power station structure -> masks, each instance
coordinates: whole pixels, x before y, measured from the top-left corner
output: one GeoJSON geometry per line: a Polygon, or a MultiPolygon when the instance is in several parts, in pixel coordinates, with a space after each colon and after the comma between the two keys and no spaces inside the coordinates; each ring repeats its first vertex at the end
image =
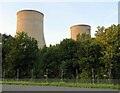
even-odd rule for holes
{"type": "Polygon", "coordinates": [[[17,13],[17,26],[16,33],[20,32],[24,32],[28,34],[28,36],[32,37],[36,39],[38,43],[38,47],[41,48],[45,45],[44,32],[43,28],[44,30],[44,14],[38,11],[34,10],[22,10],[18,12],[17,13]]]}
{"type": "MultiPolygon", "coordinates": [[[[17,13],[17,26],[16,33],[23,32],[24,32],[28,34],[28,36],[32,37],[36,39],[38,43],[38,47],[41,48],[45,45],[44,32],[44,14],[38,11],[34,10],[22,10],[18,12],[17,13]]],[[[75,25],[70,27],[71,31],[71,37],[72,39],[77,40],[77,38],[78,34],[82,35],[84,33],[91,35],[91,26],[83,24],[78,24],[80,25],[75,25]]]]}
{"type": "Polygon", "coordinates": [[[71,33],[71,38],[75,40],[77,40],[77,36],[80,34],[81,35],[85,33],[86,34],[92,35],[91,34],[91,26],[83,24],[78,24],[80,25],[75,25],[70,27],[71,33]]]}

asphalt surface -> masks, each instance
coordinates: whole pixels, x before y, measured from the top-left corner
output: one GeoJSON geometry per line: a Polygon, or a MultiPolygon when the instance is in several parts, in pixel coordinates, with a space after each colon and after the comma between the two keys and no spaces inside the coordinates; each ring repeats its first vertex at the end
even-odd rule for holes
{"type": "MultiPolygon", "coordinates": [[[[35,86],[21,85],[2,85],[2,91],[107,91],[105,92],[110,91],[114,92],[113,93],[117,91],[118,91],[120,90],[108,89],[104,89],[90,88],[81,88],[67,87],[62,87],[48,86],[35,86]]],[[[118,93],[120,93],[119,91],[118,93]]]]}

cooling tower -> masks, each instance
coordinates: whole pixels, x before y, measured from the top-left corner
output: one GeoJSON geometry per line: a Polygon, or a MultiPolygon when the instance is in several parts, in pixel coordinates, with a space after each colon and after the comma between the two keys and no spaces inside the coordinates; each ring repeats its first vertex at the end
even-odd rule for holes
{"type": "Polygon", "coordinates": [[[41,48],[45,45],[44,35],[43,26],[43,22],[44,14],[38,11],[34,10],[22,10],[18,12],[17,13],[17,29],[16,33],[20,32],[24,32],[28,34],[28,36],[32,37],[36,39],[38,43],[38,47],[41,48]]]}
{"type": "Polygon", "coordinates": [[[81,24],[79,25],[75,25],[70,27],[71,31],[71,38],[75,40],[77,39],[77,35],[80,34],[81,35],[85,33],[88,34],[90,34],[91,27],[88,25],[81,24]]]}

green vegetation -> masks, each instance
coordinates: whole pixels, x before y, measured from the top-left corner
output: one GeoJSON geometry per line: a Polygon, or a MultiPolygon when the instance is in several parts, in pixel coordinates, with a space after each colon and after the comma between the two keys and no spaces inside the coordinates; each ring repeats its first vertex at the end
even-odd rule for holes
{"type": "Polygon", "coordinates": [[[30,78],[30,73],[29,73],[31,69],[33,69],[38,58],[38,51],[39,51],[38,49],[37,42],[34,38],[28,37],[28,35],[24,33],[18,33],[16,37],[15,38],[11,36],[3,35],[2,42],[2,56],[3,62],[2,64],[3,74],[4,72],[3,77],[10,78],[30,78]]]}
{"type": "Polygon", "coordinates": [[[119,85],[120,87],[120,85],[108,84],[98,84],[84,83],[76,83],[62,82],[42,82],[28,81],[3,81],[2,84],[7,84],[12,85],[10,84],[19,85],[27,85],[40,86],[58,86],[69,87],[73,87],[86,88],[105,88],[116,89],[120,89],[119,85]]]}
{"type": "MultiPolygon", "coordinates": [[[[79,80],[86,79],[90,79],[92,84],[101,79],[105,79],[109,80],[109,84],[120,84],[120,25],[111,25],[110,27],[106,28],[102,27],[98,27],[98,29],[94,38],[91,38],[91,36],[86,34],[78,35],[78,37],[76,41],[75,41],[71,39],[65,39],[58,44],[54,45],[50,45],[49,47],[45,46],[43,48],[39,49],[38,50],[37,42],[34,38],[28,37],[28,35],[24,33],[18,33],[15,37],[9,36],[5,34],[2,35],[2,55],[3,79],[25,79],[23,78],[32,79],[46,79],[74,79],[79,80]]],[[[99,86],[99,83],[98,85],[95,86],[99,86]]]]}

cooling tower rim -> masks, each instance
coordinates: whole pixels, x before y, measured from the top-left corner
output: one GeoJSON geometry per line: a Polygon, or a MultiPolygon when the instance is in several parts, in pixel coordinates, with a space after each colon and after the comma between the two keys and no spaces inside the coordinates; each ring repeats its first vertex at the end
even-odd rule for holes
{"type": "Polygon", "coordinates": [[[20,12],[31,11],[36,12],[42,14],[44,17],[44,14],[43,13],[36,10],[21,10],[17,12],[17,16],[20,12]]]}
{"type": "Polygon", "coordinates": [[[82,24],[77,24],[79,25],[74,25],[69,28],[71,28],[77,26],[85,26],[92,27],[90,25],[82,24]]]}

